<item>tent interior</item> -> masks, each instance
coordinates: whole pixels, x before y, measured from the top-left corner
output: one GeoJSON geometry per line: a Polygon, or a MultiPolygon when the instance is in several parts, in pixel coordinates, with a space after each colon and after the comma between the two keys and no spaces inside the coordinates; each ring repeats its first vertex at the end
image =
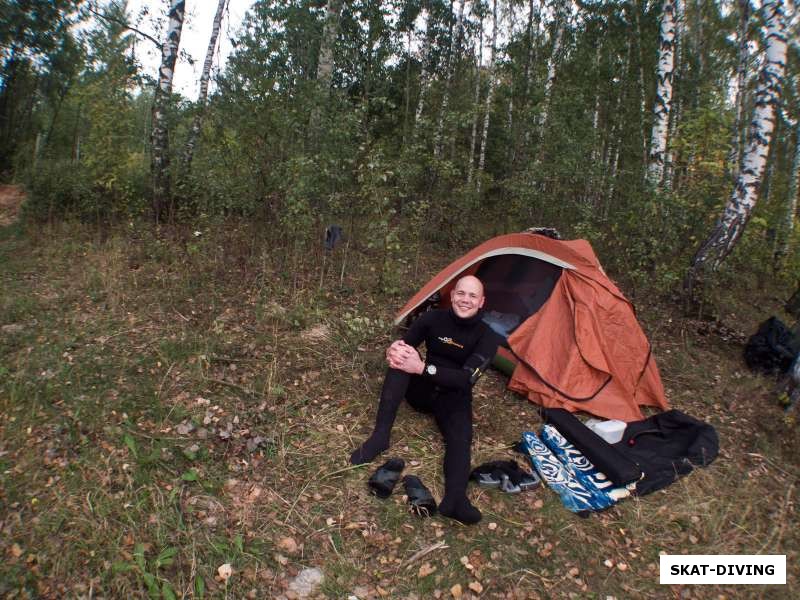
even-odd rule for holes
{"type": "Polygon", "coordinates": [[[488,257],[466,269],[432,296],[421,306],[410,315],[407,323],[414,319],[418,313],[430,307],[450,307],[450,292],[459,278],[464,275],[473,274],[484,283],[485,299],[483,320],[505,339],[523,322],[541,308],[549,298],[561,275],[562,267],[537,258],[518,254],[504,254],[488,257]]]}

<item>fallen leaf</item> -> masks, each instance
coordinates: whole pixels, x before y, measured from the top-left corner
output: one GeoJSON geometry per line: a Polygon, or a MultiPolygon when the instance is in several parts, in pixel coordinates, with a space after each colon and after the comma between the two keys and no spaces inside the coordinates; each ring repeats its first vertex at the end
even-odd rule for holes
{"type": "Polygon", "coordinates": [[[15,543],[11,546],[11,551],[12,555],[16,558],[19,558],[22,554],[23,552],[19,544],[15,543]]]}
{"type": "Polygon", "coordinates": [[[609,568],[613,568],[614,564],[614,563],[611,559],[607,559],[604,561],[604,565],[609,568]]]}
{"type": "Polygon", "coordinates": [[[468,586],[471,590],[479,594],[483,592],[483,587],[481,583],[477,581],[473,581],[475,582],[471,582],[468,586]]]}
{"type": "Polygon", "coordinates": [[[569,575],[573,577],[577,577],[578,576],[580,572],[579,568],[575,567],[574,567],[568,570],[569,575]]]}
{"type": "Polygon", "coordinates": [[[278,541],[277,546],[280,549],[290,554],[295,554],[298,550],[298,545],[296,541],[291,537],[284,537],[278,541]]]}
{"type": "Polygon", "coordinates": [[[623,571],[623,572],[627,570],[628,566],[626,563],[622,562],[617,564],[617,568],[621,571],[623,571]]]}
{"type": "Polygon", "coordinates": [[[493,531],[497,529],[497,523],[495,522],[491,522],[488,524],[488,528],[493,531]]]}
{"type": "Polygon", "coordinates": [[[456,584],[450,588],[450,592],[453,597],[456,598],[460,598],[462,595],[462,587],[460,584],[456,584]]]}
{"type": "Polygon", "coordinates": [[[223,581],[227,581],[231,576],[233,572],[231,565],[228,563],[226,563],[221,565],[218,569],[218,574],[223,581]]]}
{"type": "Polygon", "coordinates": [[[431,565],[426,562],[421,565],[418,572],[418,577],[423,578],[431,574],[436,571],[436,567],[431,565]]]}

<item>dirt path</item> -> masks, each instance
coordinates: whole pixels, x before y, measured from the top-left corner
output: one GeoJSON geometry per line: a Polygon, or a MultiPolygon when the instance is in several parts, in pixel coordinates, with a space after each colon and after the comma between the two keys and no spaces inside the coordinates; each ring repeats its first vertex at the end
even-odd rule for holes
{"type": "Polygon", "coordinates": [[[8,226],[16,220],[22,203],[25,199],[25,195],[24,188],[19,185],[0,185],[0,226],[8,226]]]}

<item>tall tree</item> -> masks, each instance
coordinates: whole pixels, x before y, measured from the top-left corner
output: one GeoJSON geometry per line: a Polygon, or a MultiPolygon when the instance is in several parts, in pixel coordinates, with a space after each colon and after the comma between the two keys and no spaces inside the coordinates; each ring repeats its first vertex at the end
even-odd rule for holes
{"type": "Polygon", "coordinates": [[[780,96],[787,52],[786,22],[783,0],[765,0],[761,8],[767,33],[764,64],[761,70],[755,95],[755,110],[750,127],[749,138],[743,157],[739,176],[728,203],[708,238],[701,244],[694,256],[684,282],[684,287],[689,298],[693,299],[696,286],[706,271],[716,271],[720,265],[733,249],[743,233],[757,200],[759,187],[769,153],[776,117],[776,111],[780,96]]]}
{"type": "Polygon", "coordinates": [[[479,195],[481,188],[481,176],[484,170],[487,143],[491,109],[496,83],[496,53],[498,24],[497,13],[497,0],[493,0],[493,25],[490,49],[490,60],[488,76],[488,88],[485,106],[484,118],[478,166],[478,178],[476,182],[476,188],[479,195]]]}
{"type": "Polygon", "coordinates": [[[169,137],[167,119],[167,110],[169,106],[173,83],[174,72],[181,36],[185,12],[185,0],[171,0],[168,15],[168,28],[161,47],[161,61],[158,80],[154,95],[152,110],[151,158],[152,190],[152,203],[153,217],[157,223],[163,219],[167,208],[172,209],[171,190],[169,168],[169,137]]]}
{"type": "Polygon", "coordinates": [[[196,143],[201,126],[206,107],[210,75],[215,50],[223,16],[228,0],[218,0],[217,10],[215,15],[200,82],[200,91],[198,99],[198,108],[189,133],[184,154],[182,175],[187,175],[190,171],[196,143]]]}
{"type": "Polygon", "coordinates": [[[648,179],[652,185],[659,185],[663,179],[672,94],[672,89],[674,66],[675,34],[675,0],[663,0],[659,39],[659,55],[657,71],[657,85],[654,109],[654,121],[651,136],[648,170],[648,179]]]}
{"type": "Polygon", "coordinates": [[[456,28],[456,33],[454,37],[451,33],[446,65],[446,78],[434,139],[434,156],[439,157],[442,150],[442,139],[446,115],[449,107],[450,97],[452,90],[452,81],[457,61],[457,54],[462,34],[464,13],[464,8],[465,0],[460,0],[456,28]]]}
{"type": "Polygon", "coordinates": [[[737,35],[739,44],[737,70],[737,82],[734,120],[731,135],[731,148],[727,162],[733,181],[737,180],[740,163],[743,132],[742,125],[746,93],[749,53],[748,27],[750,15],[750,0],[739,0],[739,24],[737,35]]]}

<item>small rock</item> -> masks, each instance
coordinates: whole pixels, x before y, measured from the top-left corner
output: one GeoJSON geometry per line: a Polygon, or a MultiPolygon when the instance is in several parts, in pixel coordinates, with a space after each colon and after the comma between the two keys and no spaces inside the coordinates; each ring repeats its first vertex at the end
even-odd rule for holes
{"type": "Polygon", "coordinates": [[[497,523],[495,522],[491,522],[488,524],[488,528],[493,531],[497,529],[497,523]]]}
{"type": "Polygon", "coordinates": [[[289,590],[295,593],[300,598],[306,598],[315,593],[324,580],[324,575],[320,569],[316,568],[306,568],[301,571],[289,585],[289,590]]]}

